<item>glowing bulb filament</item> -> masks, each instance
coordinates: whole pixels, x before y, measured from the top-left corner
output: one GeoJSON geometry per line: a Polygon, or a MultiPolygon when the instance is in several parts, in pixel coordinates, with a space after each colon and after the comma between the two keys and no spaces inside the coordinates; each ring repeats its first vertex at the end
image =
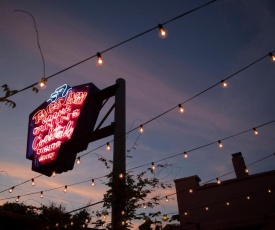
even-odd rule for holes
{"type": "Polygon", "coordinates": [[[159,30],[159,37],[164,39],[165,38],[169,35],[168,34],[166,30],[164,29],[163,25],[159,24],[158,26],[159,30]]]}
{"type": "Polygon", "coordinates": [[[46,85],[47,79],[43,77],[44,78],[41,78],[40,82],[38,84],[41,89],[45,89],[46,87],[46,85]]]}
{"type": "Polygon", "coordinates": [[[164,214],[162,219],[165,221],[169,220],[168,219],[168,218],[167,214],[164,214]]]}
{"type": "Polygon", "coordinates": [[[153,162],[151,164],[151,169],[154,170],[155,170],[155,166],[153,162]]]}
{"type": "Polygon", "coordinates": [[[97,53],[97,66],[102,66],[103,64],[103,60],[101,54],[102,53],[97,53]]]}
{"type": "Polygon", "coordinates": [[[143,125],[140,125],[139,128],[139,132],[142,133],[144,132],[144,128],[143,125]]]}
{"type": "Polygon", "coordinates": [[[14,187],[13,187],[9,189],[9,193],[12,193],[14,189],[14,187]]]}
{"type": "Polygon", "coordinates": [[[275,61],[275,55],[273,53],[269,53],[269,57],[270,56],[272,61],[275,61]]]}
{"type": "Polygon", "coordinates": [[[255,135],[258,135],[260,133],[255,129],[257,128],[253,128],[253,131],[255,135]]]}
{"type": "Polygon", "coordinates": [[[107,151],[110,151],[111,149],[109,142],[107,142],[106,147],[107,151]]]}
{"type": "Polygon", "coordinates": [[[180,113],[184,113],[184,109],[181,104],[178,105],[179,111],[180,113]]]}
{"type": "Polygon", "coordinates": [[[188,156],[187,152],[184,152],[184,158],[188,158],[188,156]]]}
{"type": "Polygon", "coordinates": [[[228,85],[226,81],[223,80],[221,81],[222,87],[226,88],[228,85]]]}

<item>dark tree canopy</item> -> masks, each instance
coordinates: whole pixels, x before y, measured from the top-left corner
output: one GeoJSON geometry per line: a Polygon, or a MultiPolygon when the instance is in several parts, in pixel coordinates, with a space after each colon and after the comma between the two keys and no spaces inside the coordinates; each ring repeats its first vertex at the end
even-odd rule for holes
{"type": "Polygon", "coordinates": [[[65,207],[62,205],[57,205],[51,202],[49,206],[44,206],[38,207],[26,205],[22,203],[10,203],[8,202],[0,206],[0,229],[3,230],[17,229],[24,230],[38,230],[47,229],[64,230],[62,229],[76,230],[81,228],[85,228],[90,221],[91,221],[91,217],[89,213],[85,208],[80,211],[73,214],[67,213],[65,207]]]}

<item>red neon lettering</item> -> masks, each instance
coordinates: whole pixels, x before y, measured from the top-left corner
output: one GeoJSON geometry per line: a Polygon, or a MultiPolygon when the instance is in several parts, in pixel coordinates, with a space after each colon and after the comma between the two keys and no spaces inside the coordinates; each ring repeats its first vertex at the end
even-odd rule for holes
{"type": "Polygon", "coordinates": [[[87,92],[73,92],[71,91],[68,96],[66,100],[64,98],[60,98],[54,102],[50,103],[46,108],[38,111],[32,118],[35,122],[35,126],[33,132],[34,139],[32,144],[32,148],[36,153],[39,157],[38,159],[41,164],[54,160],[56,157],[57,152],[63,142],[70,139],[73,133],[77,118],[80,116],[81,108],[87,96],[87,92]]]}
{"type": "Polygon", "coordinates": [[[33,117],[32,119],[35,120],[35,124],[38,124],[42,119],[46,118],[48,114],[47,113],[44,109],[43,110],[39,110],[33,117]]]}
{"type": "Polygon", "coordinates": [[[66,101],[66,104],[74,104],[79,105],[83,104],[84,101],[87,95],[87,92],[73,92],[71,90],[66,101]]]}
{"type": "Polygon", "coordinates": [[[50,114],[54,112],[55,110],[59,110],[63,104],[64,102],[64,98],[59,98],[58,100],[54,102],[49,104],[47,107],[47,112],[50,114]]]}

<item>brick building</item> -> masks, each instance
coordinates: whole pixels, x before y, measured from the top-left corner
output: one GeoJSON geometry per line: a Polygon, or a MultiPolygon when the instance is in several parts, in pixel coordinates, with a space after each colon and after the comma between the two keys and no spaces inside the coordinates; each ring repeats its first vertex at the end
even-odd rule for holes
{"type": "Polygon", "coordinates": [[[232,154],[232,161],[237,178],[224,181],[220,183],[211,183],[200,185],[200,179],[197,175],[175,180],[180,220],[180,227],[174,228],[173,229],[184,229],[193,230],[197,229],[204,230],[223,230],[227,229],[234,230],[275,230],[275,170],[257,174],[249,175],[246,169],[245,163],[241,153],[232,154]]]}

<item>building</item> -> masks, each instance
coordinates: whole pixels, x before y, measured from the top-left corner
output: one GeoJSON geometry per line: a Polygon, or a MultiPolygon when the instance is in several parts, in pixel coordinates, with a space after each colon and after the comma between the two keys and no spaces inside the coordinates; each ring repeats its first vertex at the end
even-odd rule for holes
{"type": "Polygon", "coordinates": [[[204,230],[223,230],[227,229],[234,230],[275,230],[275,170],[257,174],[249,175],[243,158],[241,153],[236,153],[232,155],[232,160],[236,176],[236,178],[224,181],[220,181],[217,177],[217,182],[200,185],[200,179],[197,175],[175,180],[180,220],[180,227],[173,229],[184,229],[193,230],[197,229],[204,230]]]}

